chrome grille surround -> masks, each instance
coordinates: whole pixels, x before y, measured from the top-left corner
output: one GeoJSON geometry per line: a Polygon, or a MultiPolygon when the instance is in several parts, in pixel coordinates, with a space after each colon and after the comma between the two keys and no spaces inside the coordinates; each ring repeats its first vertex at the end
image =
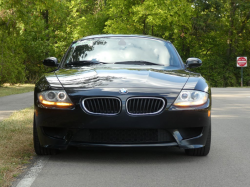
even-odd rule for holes
{"type": "Polygon", "coordinates": [[[100,115],[116,115],[120,113],[121,111],[121,100],[115,97],[90,97],[82,100],[82,105],[85,112],[85,113],[89,114],[100,115]],[[92,102],[90,101],[91,99],[92,101],[92,102]]]}
{"type": "MultiPolygon", "coordinates": [[[[158,114],[162,111],[165,106],[165,100],[161,98],[157,97],[132,97],[128,99],[127,98],[126,105],[126,109],[128,114],[133,115],[153,115],[158,114]],[[137,108],[133,110],[131,110],[131,106],[129,106],[133,103],[131,101],[133,100],[138,100],[136,104],[137,106],[136,106],[137,108]],[[159,110],[153,110],[152,108],[148,110],[148,107],[153,107],[159,110]],[[140,104],[144,106],[139,106],[140,108],[138,111],[138,106],[140,104]],[[155,105],[159,105],[160,106],[155,106],[155,105]],[[141,100],[141,104],[140,102],[139,100],[141,100]],[[142,101],[145,100],[144,102],[142,101]],[[146,109],[144,108],[147,107],[146,109]],[[142,107],[142,111],[141,109],[142,107]],[[150,100],[152,101],[149,101],[150,100]]],[[[135,105],[135,101],[134,101],[133,105],[135,105]]]]}

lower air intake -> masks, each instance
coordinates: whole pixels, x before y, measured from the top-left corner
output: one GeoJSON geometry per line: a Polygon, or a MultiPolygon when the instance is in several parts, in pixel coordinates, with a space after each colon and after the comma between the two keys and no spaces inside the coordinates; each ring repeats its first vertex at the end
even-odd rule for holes
{"type": "Polygon", "coordinates": [[[85,129],[77,132],[73,138],[72,141],[84,142],[86,143],[115,144],[134,144],[151,143],[155,143],[174,142],[175,140],[171,134],[166,130],[162,129],[85,129]]]}

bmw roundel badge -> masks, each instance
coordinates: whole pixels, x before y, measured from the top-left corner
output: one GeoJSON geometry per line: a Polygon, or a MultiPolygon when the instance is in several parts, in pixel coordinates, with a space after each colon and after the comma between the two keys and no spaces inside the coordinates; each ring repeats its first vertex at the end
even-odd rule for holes
{"type": "Polygon", "coordinates": [[[123,88],[118,91],[122,94],[127,94],[128,92],[128,90],[124,88],[123,88]]]}

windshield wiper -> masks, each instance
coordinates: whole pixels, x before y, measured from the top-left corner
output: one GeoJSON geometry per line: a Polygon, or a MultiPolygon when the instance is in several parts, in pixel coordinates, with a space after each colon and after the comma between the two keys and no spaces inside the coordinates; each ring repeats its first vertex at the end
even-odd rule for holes
{"type": "Polygon", "coordinates": [[[92,64],[104,64],[106,63],[95,61],[88,60],[85,60],[81,61],[76,61],[69,63],[65,64],[66,67],[77,66],[94,65],[92,64]]]}
{"type": "Polygon", "coordinates": [[[116,62],[113,64],[126,64],[141,65],[153,65],[164,66],[164,65],[151,62],[145,61],[124,61],[120,62],[116,62]]]}

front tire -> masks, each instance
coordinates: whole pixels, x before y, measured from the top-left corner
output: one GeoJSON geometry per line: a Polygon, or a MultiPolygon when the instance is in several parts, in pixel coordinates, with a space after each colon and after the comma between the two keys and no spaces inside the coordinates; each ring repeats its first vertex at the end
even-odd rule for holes
{"type": "Polygon", "coordinates": [[[42,147],[40,144],[37,131],[35,119],[35,115],[34,114],[33,125],[33,135],[34,149],[36,154],[39,155],[55,155],[57,152],[57,150],[46,148],[42,147]]]}
{"type": "Polygon", "coordinates": [[[185,149],[185,153],[190,156],[204,156],[208,155],[209,151],[210,151],[211,141],[211,126],[210,126],[207,139],[205,146],[201,148],[191,149],[185,149]]]}

